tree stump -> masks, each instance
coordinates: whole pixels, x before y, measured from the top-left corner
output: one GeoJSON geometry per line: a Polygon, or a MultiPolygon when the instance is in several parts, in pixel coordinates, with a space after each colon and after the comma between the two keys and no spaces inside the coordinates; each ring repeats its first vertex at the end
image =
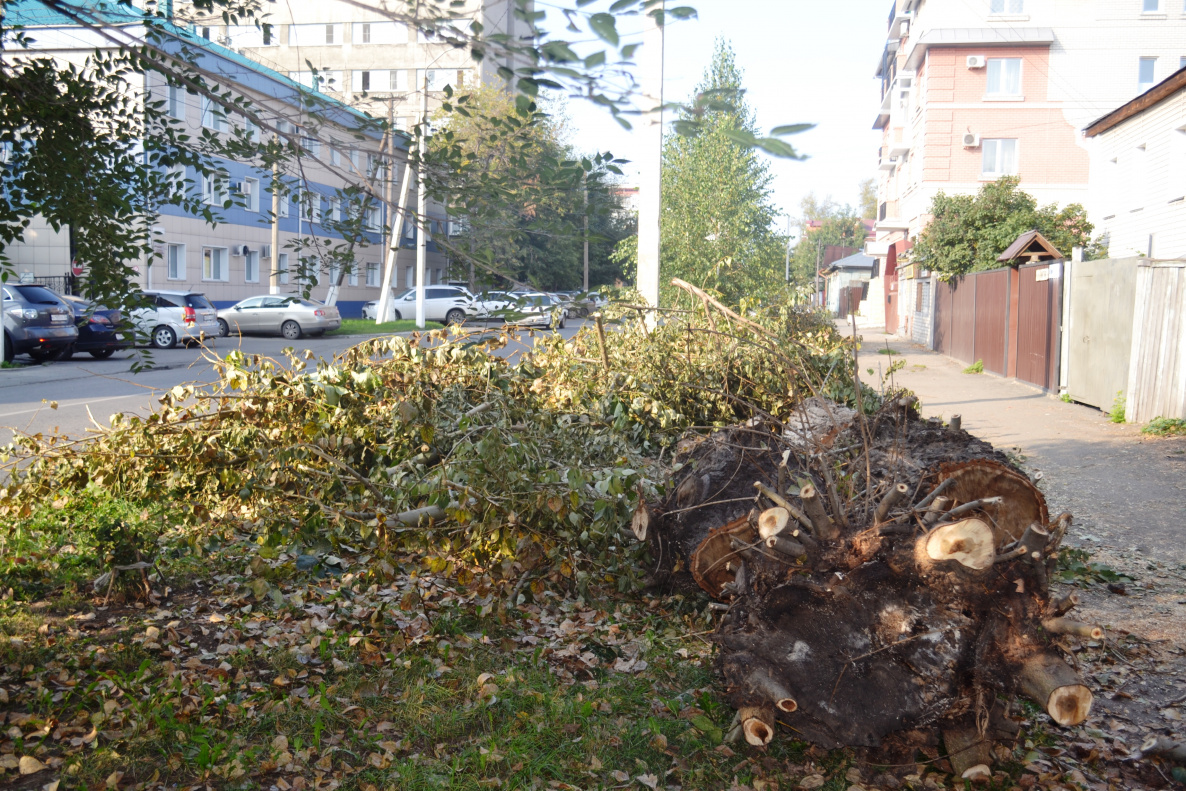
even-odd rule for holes
{"type": "Polygon", "coordinates": [[[1028,695],[1061,726],[1077,725],[1087,719],[1093,697],[1052,645],[1060,635],[1096,636],[1098,628],[1063,617],[1078,599],[1050,600],[1048,581],[1069,514],[1052,526],[1042,493],[998,451],[963,431],[919,420],[913,403],[894,400],[876,414],[862,419],[827,403],[808,404],[792,427],[748,425],[687,438],[677,446],[667,499],[647,505],[656,584],[677,587],[694,583],[728,606],[713,637],[719,648],[717,666],[730,703],[738,709],[746,742],[759,747],[769,742],[780,722],[791,736],[826,747],[876,747],[899,734],[930,730],[933,742],[945,735],[953,765],[969,771],[985,762],[997,732],[989,725],[997,696],[1028,695]],[[832,426],[807,426],[822,415],[838,422],[832,426]]]}

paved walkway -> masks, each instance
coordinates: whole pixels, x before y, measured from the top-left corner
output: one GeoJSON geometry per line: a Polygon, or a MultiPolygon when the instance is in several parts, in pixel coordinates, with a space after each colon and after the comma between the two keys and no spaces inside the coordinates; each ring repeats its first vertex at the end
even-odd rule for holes
{"type": "MultiPolygon", "coordinates": [[[[1172,566],[1186,565],[1186,439],[1145,438],[1139,426],[1111,424],[1107,415],[1091,407],[1064,402],[1024,383],[987,374],[963,374],[964,364],[913,343],[872,330],[861,329],[860,368],[865,377],[869,368],[886,371],[892,360],[905,359],[906,367],[894,374],[894,381],[919,395],[923,416],[962,416],[962,428],[1024,458],[1028,471],[1043,473],[1041,485],[1048,497],[1051,515],[1067,510],[1076,516],[1070,543],[1107,549],[1133,560],[1141,556],[1172,566]],[[880,354],[888,346],[902,355],[880,354]]],[[[846,335],[852,328],[838,324],[846,335]]],[[[867,377],[867,383],[875,383],[878,377],[867,377]]]]}

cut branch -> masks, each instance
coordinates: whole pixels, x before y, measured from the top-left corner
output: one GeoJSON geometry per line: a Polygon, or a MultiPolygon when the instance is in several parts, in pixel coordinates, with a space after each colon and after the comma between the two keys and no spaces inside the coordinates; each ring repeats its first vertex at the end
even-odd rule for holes
{"type": "Polygon", "coordinates": [[[839,535],[839,531],[832,519],[828,516],[818,492],[812,483],[807,483],[800,489],[800,497],[803,503],[805,511],[811,523],[814,534],[817,538],[827,541],[835,540],[839,535]]]}
{"type": "Polygon", "coordinates": [[[1042,621],[1043,628],[1053,634],[1077,636],[1097,640],[1103,639],[1105,632],[1100,626],[1077,621],[1063,617],[1047,618],[1042,621]]]}
{"type": "Polygon", "coordinates": [[[1063,660],[1048,654],[1038,654],[1024,663],[1018,675],[1022,692],[1044,708],[1051,718],[1061,726],[1068,727],[1080,724],[1085,721],[1091,709],[1093,698],[1091,691],[1081,683],[1074,671],[1063,660]]]}
{"type": "Polygon", "coordinates": [[[909,495],[909,487],[903,483],[899,483],[889,489],[878,506],[875,513],[875,523],[885,522],[891,510],[900,502],[906,500],[909,495]]]}
{"type": "Polygon", "coordinates": [[[773,711],[764,707],[746,707],[739,710],[743,733],[747,742],[751,745],[760,747],[768,744],[773,739],[775,718],[773,711]]]}
{"type": "Polygon", "coordinates": [[[949,561],[953,561],[969,569],[982,570],[993,565],[995,551],[992,530],[989,524],[977,518],[969,518],[958,522],[944,524],[918,539],[916,554],[924,568],[949,561]]]}
{"type": "Polygon", "coordinates": [[[808,529],[812,529],[812,522],[805,514],[793,505],[784,497],[759,481],[754,482],[754,488],[772,502],[788,511],[788,513],[808,529]]]}

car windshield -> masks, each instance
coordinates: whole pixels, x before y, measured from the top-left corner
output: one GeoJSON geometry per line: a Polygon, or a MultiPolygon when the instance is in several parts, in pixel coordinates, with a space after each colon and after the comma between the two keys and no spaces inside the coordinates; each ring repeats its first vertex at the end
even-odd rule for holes
{"type": "Polygon", "coordinates": [[[63,300],[54,292],[41,286],[33,285],[17,285],[13,287],[22,295],[22,297],[30,303],[41,304],[58,304],[63,300]]]}
{"type": "Polygon", "coordinates": [[[200,294],[187,294],[185,297],[186,306],[196,309],[214,310],[214,307],[204,295],[200,294]]]}

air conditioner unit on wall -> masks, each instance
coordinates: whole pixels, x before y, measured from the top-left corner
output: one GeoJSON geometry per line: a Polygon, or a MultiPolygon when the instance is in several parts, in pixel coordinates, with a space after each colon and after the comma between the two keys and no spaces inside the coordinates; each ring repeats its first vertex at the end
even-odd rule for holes
{"type": "Polygon", "coordinates": [[[245,195],[250,195],[252,192],[252,186],[251,182],[246,180],[239,183],[239,190],[240,194],[245,195]]]}
{"type": "Polygon", "coordinates": [[[962,135],[962,143],[965,148],[975,148],[980,146],[980,137],[977,133],[967,132],[962,135]]]}
{"type": "Polygon", "coordinates": [[[984,68],[986,65],[986,58],[982,55],[969,55],[966,59],[966,64],[968,69],[975,69],[984,68]]]}
{"type": "Polygon", "coordinates": [[[246,256],[250,251],[249,247],[245,245],[234,246],[233,251],[234,255],[239,256],[246,256]]]}

